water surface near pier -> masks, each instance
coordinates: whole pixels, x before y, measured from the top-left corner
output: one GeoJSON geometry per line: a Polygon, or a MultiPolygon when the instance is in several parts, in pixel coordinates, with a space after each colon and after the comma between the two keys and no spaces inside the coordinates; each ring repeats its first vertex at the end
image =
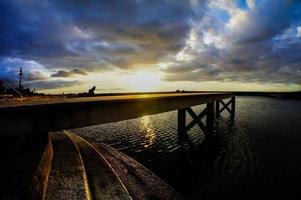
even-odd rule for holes
{"type": "MultiPolygon", "coordinates": [[[[260,197],[264,195],[282,197],[292,197],[301,194],[299,190],[301,171],[301,101],[293,100],[285,100],[261,97],[238,97],[235,122],[231,120],[228,113],[224,112],[217,122],[217,127],[212,135],[205,137],[201,130],[196,126],[188,132],[187,137],[179,137],[177,133],[177,112],[174,111],[130,120],[78,129],[72,131],[98,142],[109,144],[134,158],[167,182],[188,199],[209,199],[221,197],[234,199],[260,197]]],[[[197,112],[204,108],[204,104],[193,108],[197,112]]]]}

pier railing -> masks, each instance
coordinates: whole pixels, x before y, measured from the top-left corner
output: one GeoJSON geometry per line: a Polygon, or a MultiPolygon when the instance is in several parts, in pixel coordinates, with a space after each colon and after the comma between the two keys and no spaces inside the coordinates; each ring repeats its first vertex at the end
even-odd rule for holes
{"type": "Polygon", "coordinates": [[[205,133],[208,133],[212,131],[215,125],[216,116],[217,117],[219,117],[221,113],[226,109],[229,113],[232,119],[234,119],[235,113],[235,96],[234,96],[230,98],[230,99],[226,104],[223,100],[223,99],[216,100],[215,102],[213,101],[207,103],[205,108],[198,114],[197,114],[193,111],[191,107],[186,108],[178,109],[178,133],[181,134],[186,134],[188,130],[190,130],[193,126],[198,125],[201,130],[205,133]],[[186,123],[186,113],[187,113],[191,116],[192,120],[187,126],[186,123]],[[202,118],[206,118],[205,123],[202,122],[202,118]],[[228,107],[231,106],[231,108],[228,107]]]}

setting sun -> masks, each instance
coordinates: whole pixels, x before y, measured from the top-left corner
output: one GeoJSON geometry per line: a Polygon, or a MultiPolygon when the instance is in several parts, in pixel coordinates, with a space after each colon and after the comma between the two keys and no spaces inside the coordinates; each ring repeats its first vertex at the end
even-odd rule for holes
{"type": "Polygon", "coordinates": [[[160,77],[158,74],[150,72],[138,72],[136,73],[122,76],[122,80],[128,85],[128,89],[129,88],[132,90],[144,92],[151,91],[155,89],[155,87],[159,85],[160,81],[160,77]]]}

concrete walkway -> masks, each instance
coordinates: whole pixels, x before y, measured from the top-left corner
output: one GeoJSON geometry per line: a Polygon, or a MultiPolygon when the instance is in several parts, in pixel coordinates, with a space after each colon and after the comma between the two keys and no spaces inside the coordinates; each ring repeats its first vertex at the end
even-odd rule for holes
{"type": "Polygon", "coordinates": [[[2,138],[1,144],[4,148],[1,154],[3,161],[0,172],[3,183],[2,190],[0,190],[0,199],[39,199],[56,200],[65,199],[80,200],[105,199],[120,200],[169,199],[181,199],[176,191],[150,171],[133,159],[117,150],[106,145],[85,139],[68,131],[61,131],[40,135],[43,137],[38,137],[34,134],[23,138],[14,137],[2,138]]]}
{"type": "Polygon", "coordinates": [[[46,192],[45,199],[71,199],[75,200],[106,199],[120,199],[124,200],[137,199],[180,199],[179,195],[169,186],[163,181],[136,161],[130,158],[124,154],[106,145],[97,144],[92,141],[88,141],[68,131],[63,131],[50,134],[53,148],[53,157],[51,169],[46,192]]]}

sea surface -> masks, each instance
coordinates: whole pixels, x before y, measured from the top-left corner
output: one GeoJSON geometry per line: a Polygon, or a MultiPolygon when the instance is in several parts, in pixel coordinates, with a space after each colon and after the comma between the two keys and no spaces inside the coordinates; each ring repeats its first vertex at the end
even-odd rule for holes
{"type": "MultiPolygon", "coordinates": [[[[263,97],[236,97],[236,115],[233,121],[225,110],[217,121],[216,127],[213,133],[206,135],[196,126],[189,131],[186,136],[179,136],[177,132],[177,111],[168,112],[125,121],[71,130],[84,137],[113,146],[137,160],[173,187],[187,199],[218,199],[222,198],[233,199],[249,199],[265,197],[273,197],[291,199],[297,196],[301,197],[301,100],[287,100],[263,97]]],[[[199,112],[203,109],[204,105],[193,107],[194,112],[199,112]]],[[[191,119],[187,117],[187,124],[191,119]]]]}

